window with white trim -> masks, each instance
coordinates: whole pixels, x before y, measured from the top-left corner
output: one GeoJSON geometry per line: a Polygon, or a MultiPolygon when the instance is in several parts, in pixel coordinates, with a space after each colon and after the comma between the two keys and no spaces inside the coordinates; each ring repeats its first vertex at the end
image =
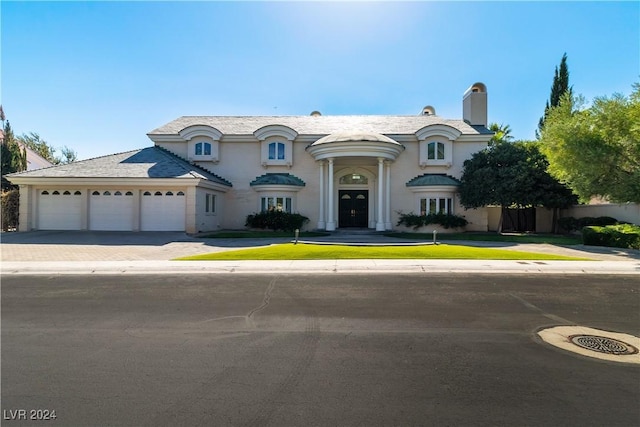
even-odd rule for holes
{"type": "Polygon", "coordinates": [[[263,167],[276,166],[281,166],[292,167],[293,157],[293,150],[292,141],[282,139],[278,137],[271,137],[266,140],[261,142],[261,163],[263,167]]]}
{"type": "Polygon", "coordinates": [[[420,215],[424,215],[441,213],[448,214],[453,214],[453,198],[443,197],[430,197],[426,198],[420,198],[420,215]]]}
{"type": "Polygon", "coordinates": [[[268,160],[285,160],[285,144],[282,142],[270,142],[268,145],[268,160]]]}
{"type": "Polygon", "coordinates": [[[439,166],[450,167],[452,164],[453,153],[452,155],[453,146],[452,142],[437,138],[420,142],[420,152],[419,156],[420,160],[420,167],[424,168],[430,166],[439,166]]]}
{"type": "Polygon", "coordinates": [[[292,197],[276,197],[269,196],[261,198],[261,212],[276,211],[281,211],[283,212],[292,213],[292,197]]]}
{"type": "Polygon", "coordinates": [[[197,142],[195,145],[195,156],[211,156],[212,152],[212,145],[208,142],[197,142]]]}
{"type": "Polygon", "coordinates": [[[216,196],[215,194],[207,193],[205,196],[205,213],[210,214],[215,214],[216,210],[216,196]]]}
{"type": "Polygon", "coordinates": [[[427,148],[427,160],[445,160],[445,145],[441,142],[437,142],[433,141],[428,143],[427,148]]]}
{"type": "Polygon", "coordinates": [[[188,159],[193,161],[212,162],[217,163],[219,160],[219,141],[202,138],[196,138],[188,142],[188,159]]]}

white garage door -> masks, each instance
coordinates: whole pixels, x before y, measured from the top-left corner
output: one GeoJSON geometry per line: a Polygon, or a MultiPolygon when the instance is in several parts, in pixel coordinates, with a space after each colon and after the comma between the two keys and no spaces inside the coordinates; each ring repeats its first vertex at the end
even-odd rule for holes
{"type": "Polygon", "coordinates": [[[141,231],[185,231],[185,218],[186,206],[185,201],[186,197],[183,191],[145,191],[141,198],[141,231]]]}
{"type": "Polygon", "coordinates": [[[83,201],[82,192],[77,190],[41,190],[38,195],[38,228],[41,230],[77,230],[81,229],[82,223],[82,203],[83,201]]]}
{"type": "Polygon", "coordinates": [[[130,231],[134,229],[133,224],[134,217],[133,213],[134,209],[134,201],[133,192],[129,191],[109,190],[96,191],[91,192],[89,210],[89,230],[96,230],[123,231],[130,231]]]}

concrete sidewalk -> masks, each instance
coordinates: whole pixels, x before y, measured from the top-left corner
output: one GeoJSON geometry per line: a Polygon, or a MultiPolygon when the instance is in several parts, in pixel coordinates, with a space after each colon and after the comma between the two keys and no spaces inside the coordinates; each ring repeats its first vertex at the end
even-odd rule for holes
{"type": "MultiPolygon", "coordinates": [[[[272,273],[281,274],[294,271],[301,273],[361,273],[365,272],[420,273],[438,272],[443,273],[485,273],[520,272],[525,273],[640,274],[640,251],[578,245],[568,247],[544,244],[518,244],[502,242],[448,241],[442,244],[478,246],[565,255],[592,259],[595,261],[437,260],[377,260],[231,261],[170,261],[176,257],[262,246],[291,241],[290,238],[256,239],[210,239],[194,237],[177,232],[66,232],[40,231],[23,233],[2,233],[0,246],[3,274],[81,274],[96,273],[141,274],[150,272],[167,273],[272,273]]],[[[416,243],[415,241],[398,239],[375,234],[351,234],[338,233],[313,240],[328,242],[393,243],[416,243]]]]}

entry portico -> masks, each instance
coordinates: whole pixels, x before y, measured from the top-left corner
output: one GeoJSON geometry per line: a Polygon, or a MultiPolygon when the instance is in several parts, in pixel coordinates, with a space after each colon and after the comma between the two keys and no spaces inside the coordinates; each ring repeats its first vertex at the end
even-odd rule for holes
{"type": "Polygon", "coordinates": [[[366,133],[355,131],[335,133],[325,136],[307,147],[309,153],[319,165],[319,207],[317,228],[329,231],[335,230],[337,226],[359,226],[363,224],[358,221],[342,224],[336,222],[336,211],[340,222],[347,222],[349,217],[365,216],[368,227],[383,231],[391,229],[390,207],[391,165],[404,150],[404,146],[391,138],[377,133],[366,133]],[[346,189],[353,190],[366,190],[352,194],[346,193],[346,189]],[[336,192],[336,183],[345,189],[336,192]],[[377,167],[377,173],[370,171],[371,166],[377,167]],[[325,165],[327,165],[326,182],[325,187],[325,165]],[[373,193],[374,199],[368,196],[373,193]]]}

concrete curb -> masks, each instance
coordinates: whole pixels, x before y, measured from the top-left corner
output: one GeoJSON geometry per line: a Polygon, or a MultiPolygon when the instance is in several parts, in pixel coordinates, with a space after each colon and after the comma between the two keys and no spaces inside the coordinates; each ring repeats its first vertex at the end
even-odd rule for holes
{"type": "Polygon", "coordinates": [[[83,261],[47,262],[3,262],[1,270],[2,275],[19,274],[52,274],[56,275],[73,274],[226,274],[230,273],[245,274],[328,274],[332,273],[353,274],[374,273],[378,274],[435,273],[460,274],[496,274],[511,273],[534,274],[599,274],[640,275],[640,261],[575,261],[459,260],[421,260],[351,259],[349,260],[310,260],[250,261],[99,261],[87,262],[83,261]]]}

